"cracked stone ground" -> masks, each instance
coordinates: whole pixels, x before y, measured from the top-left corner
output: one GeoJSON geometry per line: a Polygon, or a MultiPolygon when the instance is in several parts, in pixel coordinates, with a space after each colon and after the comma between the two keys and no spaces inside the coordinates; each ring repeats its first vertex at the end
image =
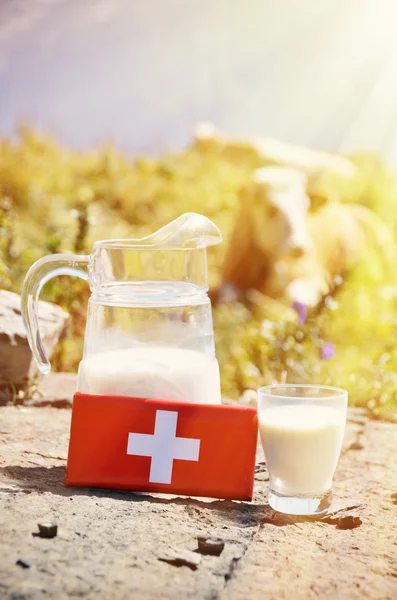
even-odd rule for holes
{"type": "Polygon", "coordinates": [[[384,600],[397,598],[397,425],[369,420],[363,411],[351,411],[343,451],[335,479],[334,494],[337,499],[333,513],[319,521],[281,517],[272,511],[266,503],[267,475],[262,456],[258,456],[254,501],[250,503],[116,492],[112,491],[64,488],[63,481],[71,412],[67,409],[4,407],[0,409],[0,598],[5,600],[79,597],[97,599],[151,598],[244,600],[248,599],[375,598],[384,600]],[[199,535],[223,539],[225,546],[219,557],[195,552],[199,535]],[[58,525],[58,536],[47,540],[33,535],[41,521],[55,521],[58,525]]]}

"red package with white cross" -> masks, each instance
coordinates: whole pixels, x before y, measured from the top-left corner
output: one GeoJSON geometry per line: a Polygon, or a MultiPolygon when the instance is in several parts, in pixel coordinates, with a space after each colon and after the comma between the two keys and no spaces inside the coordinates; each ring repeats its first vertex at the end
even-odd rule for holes
{"type": "Polygon", "coordinates": [[[67,486],[85,486],[245,500],[252,500],[258,425],[256,409],[246,407],[188,403],[126,397],[75,393],[72,413],[71,432],[65,482],[67,486]]]}

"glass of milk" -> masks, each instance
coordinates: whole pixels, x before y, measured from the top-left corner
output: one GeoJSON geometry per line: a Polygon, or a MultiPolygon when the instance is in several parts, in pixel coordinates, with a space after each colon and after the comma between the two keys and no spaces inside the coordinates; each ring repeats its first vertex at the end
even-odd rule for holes
{"type": "Polygon", "coordinates": [[[280,512],[297,515],[312,515],[324,513],[331,505],[331,495],[332,481],[340,454],[346,421],[348,395],[345,390],[326,386],[304,385],[275,385],[259,388],[258,393],[258,410],[260,434],[269,473],[269,481],[268,500],[271,507],[280,512]]]}

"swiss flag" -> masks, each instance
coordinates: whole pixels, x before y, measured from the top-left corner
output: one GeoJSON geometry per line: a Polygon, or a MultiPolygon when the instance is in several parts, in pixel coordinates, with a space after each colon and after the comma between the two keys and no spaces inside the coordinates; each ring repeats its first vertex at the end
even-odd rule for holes
{"type": "Polygon", "coordinates": [[[87,486],[157,492],[245,500],[252,499],[258,424],[256,409],[246,407],[198,404],[126,397],[76,393],[73,404],[70,441],[65,483],[70,486],[87,486]]]}

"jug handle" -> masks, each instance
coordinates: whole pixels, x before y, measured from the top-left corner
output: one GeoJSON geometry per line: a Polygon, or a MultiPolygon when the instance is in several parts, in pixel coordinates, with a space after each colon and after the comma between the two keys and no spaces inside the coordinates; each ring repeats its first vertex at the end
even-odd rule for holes
{"type": "Polygon", "coordinates": [[[39,330],[38,313],[38,301],[41,290],[46,283],[51,279],[59,275],[72,275],[87,280],[88,278],[88,272],[80,267],[85,266],[87,269],[91,257],[87,255],[59,254],[54,254],[40,259],[32,265],[26,275],[23,286],[21,298],[21,312],[27,334],[28,342],[35,360],[41,373],[48,374],[52,369],[42,342],[39,330]]]}

